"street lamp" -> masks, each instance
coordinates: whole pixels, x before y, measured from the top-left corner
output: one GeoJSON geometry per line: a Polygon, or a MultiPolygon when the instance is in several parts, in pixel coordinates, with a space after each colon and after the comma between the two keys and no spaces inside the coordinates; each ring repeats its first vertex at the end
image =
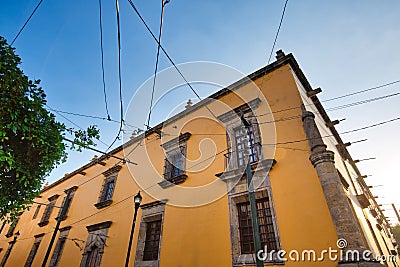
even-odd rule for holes
{"type": "Polygon", "coordinates": [[[133,221],[132,220],[132,225],[129,242],[127,254],[126,258],[125,267],[128,267],[129,263],[130,254],[131,250],[132,242],[134,231],[137,214],[140,204],[142,200],[142,196],[140,194],[140,190],[134,197],[134,203],[135,207],[133,221]]]}

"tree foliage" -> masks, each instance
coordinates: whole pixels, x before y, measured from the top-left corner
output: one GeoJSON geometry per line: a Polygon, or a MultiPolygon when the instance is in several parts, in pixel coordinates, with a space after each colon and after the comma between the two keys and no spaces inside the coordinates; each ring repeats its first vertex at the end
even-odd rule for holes
{"type": "Polygon", "coordinates": [[[90,126],[87,131],[69,129],[62,123],[56,121],[55,116],[45,108],[46,101],[43,89],[39,86],[40,80],[31,81],[19,67],[21,60],[14,52],[14,48],[8,45],[5,39],[0,36],[0,220],[13,219],[22,211],[27,208],[33,199],[39,194],[45,178],[55,167],[66,159],[68,146],[63,140],[65,134],[69,132],[75,135],[75,148],[79,149],[83,146],[94,145],[93,138],[99,138],[99,132],[95,126],[90,126]]]}

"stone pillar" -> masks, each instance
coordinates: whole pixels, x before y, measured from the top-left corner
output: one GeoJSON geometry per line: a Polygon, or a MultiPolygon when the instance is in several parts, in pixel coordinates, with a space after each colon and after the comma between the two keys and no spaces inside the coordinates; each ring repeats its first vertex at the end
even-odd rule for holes
{"type": "MultiPolygon", "coordinates": [[[[321,135],[314,120],[315,116],[312,112],[306,111],[304,105],[302,107],[302,118],[304,130],[309,143],[311,153],[310,160],[317,172],[330,212],[339,239],[345,239],[347,242],[347,246],[342,250],[343,254],[350,250],[356,250],[360,252],[360,259],[362,254],[367,248],[362,235],[362,231],[358,225],[346,196],[334,163],[334,153],[326,149],[327,147],[322,140],[321,135]]],[[[349,263],[350,258],[347,261],[343,260],[338,264],[341,266],[383,266],[378,263],[368,263],[364,262],[354,263],[355,262],[349,263]]]]}

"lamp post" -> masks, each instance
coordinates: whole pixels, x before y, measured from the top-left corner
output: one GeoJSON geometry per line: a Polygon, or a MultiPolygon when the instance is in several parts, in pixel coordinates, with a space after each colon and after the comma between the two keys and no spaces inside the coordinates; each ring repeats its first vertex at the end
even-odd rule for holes
{"type": "Polygon", "coordinates": [[[127,253],[126,258],[125,267],[128,267],[129,263],[131,249],[133,236],[134,232],[135,224],[137,216],[137,212],[139,208],[140,204],[142,200],[142,196],[140,194],[140,190],[134,197],[134,203],[135,207],[134,214],[130,236],[127,253]]]}
{"type": "MultiPolygon", "coordinates": [[[[246,168],[246,176],[248,188],[249,201],[250,207],[250,213],[251,217],[253,234],[254,242],[254,246],[256,257],[255,262],[256,260],[256,267],[264,267],[263,261],[257,256],[259,251],[262,249],[260,236],[258,219],[257,212],[256,200],[255,199],[253,181],[252,182],[253,177],[251,168],[250,163],[249,152],[246,151],[245,155],[246,163],[247,161],[246,168]]],[[[243,111],[241,111],[241,120],[244,127],[247,132],[247,137],[245,143],[245,148],[247,143],[249,143],[250,129],[252,127],[250,122],[245,119],[243,111]]],[[[249,149],[253,151],[255,145],[249,144],[249,149]]],[[[267,251],[263,252],[267,254],[267,251]]]]}

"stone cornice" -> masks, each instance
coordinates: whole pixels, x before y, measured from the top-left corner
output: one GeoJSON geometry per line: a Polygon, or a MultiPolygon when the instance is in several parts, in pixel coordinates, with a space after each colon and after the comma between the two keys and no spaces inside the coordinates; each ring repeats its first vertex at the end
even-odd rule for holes
{"type": "Polygon", "coordinates": [[[111,226],[112,222],[110,221],[106,221],[104,222],[88,226],[86,226],[87,230],[90,232],[106,228],[109,228],[111,226]]]}
{"type": "Polygon", "coordinates": [[[168,201],[168,199],[161,199],[163,200],[159,200],[144,204],[140,205],[140,208],[143,209],[147,209],[157,206],[161,205],[165,205],[168,201]]]}
{"type": "Polygon", "coordinates": [[[191,133],[187,132],[183,133],[185,134],[181,134],[177,137],[173,139],[168,141],[161,145],[163,148],[167,150],[172,147],[177,147],[186,142],[191,137],[191,133]]]}
{"type": "Polygon", "coordinates": [[[117,173],[121,170],[122,166],[120,165],[116,165],[103,172],[102,174],[106,177],[107,177],[113,174],[117,173]]]}
{"type": "MultiPolygon", "coordinates": [[[[245,167],[241,168],[239,168],[231,170],[230,170],[220,173],[214,174],[223,181],[227,182],[227,181],[235,178],[236,180],[240,175],[241,177],[245,176],[245,167]]],[[[260,160],[259,162],[251,164],[251,166],[252,172],[257,171],[263,171],[267,172],[271,170],[276,163],[276,159],[267,159],[263,160],[260,160]]]]}
{"type": "Polygon", "coordinates": [[[240,116],[240,111],[243,111],[243,113],[246,113],[257,108],[261,102],[260,98],[255,98],[249,102],[242,105],[219,116],[217,118],[221,121],[225,123],[232,120],[234,118],[238,116],[240,116]]]}

